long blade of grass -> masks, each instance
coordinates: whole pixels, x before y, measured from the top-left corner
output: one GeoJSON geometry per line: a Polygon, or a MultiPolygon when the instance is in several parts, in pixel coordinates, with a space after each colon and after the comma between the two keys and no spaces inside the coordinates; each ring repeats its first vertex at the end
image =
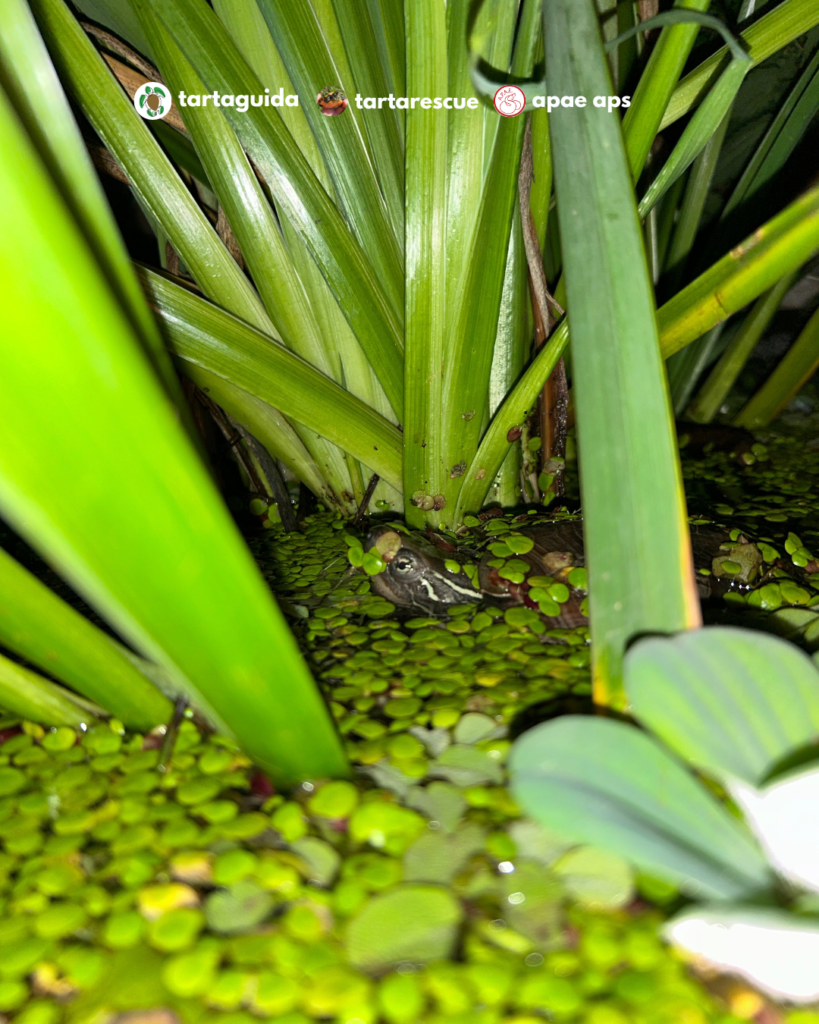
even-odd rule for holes
{"type": "MultiPolygon", "coordinates": [[[[228,116],[242,144],[262,174],[275,199],[279,213],[291,221],[321,269],[373,367],[397,415],[401,415],[403,379],[402,327],[400,313],[395,310],[380,283],[380,268],[374,268],[304,158],[273,107],[250,107],[245,114],[228,107],[228,116]]],[[[263,87],[210,7],[202,0],[150,0],[156,13],[161,17],[206,86],[223,94],[262,95],[263,87]]]]}
{"type": "Polygon", "coordinates": [[[663,357],[667,357],[703,335],[718,323],[756,299],[790,272],[802,265],[819,249],[819,188],[814,188],[802,196],[712,266],[662,307],[658,313],[663,357]]]}
{"type": "Polygon", "coordinates": [[[92,256],[13,115],[4,95],[0,92],[0,191],[6,200],[0,250],[0,279],[14,294],[6,300],[0,356],[0,403],[8,421],[15,424],[0,449],[0,505],[6,518],[135,647],[181,680],[193,701],[225,722],[246,751],[285,785],[310,775],[344,774],[347,764],[326,709],[289,631],[205,469],[195,453],[92,256]]]}
{"type": "MultiPolygon", "coordinates": [[[[443,447],[443,372],[446,334],[447,240],[446,204],[447,179],[448,117],[446,110],[413,110],[406,113],[406,234],[404,466],[405,514],[409,523],[420,526],[427,518],[436,525],[442,518],[446,472],[443,447]]],[[[411,95],[434,97],[447,94],[447,38],[446,9],[441,0],[421,0],[406,7],[407,85],[411,95]]]]}
{"type": "Polygon", "coordinates": [[[178,382],[133,271],[131,263],[62,86],[25,0],[7,0],[0,11],[0,60],[3,66],[3,82],[10,99],[63,197],[77,220],[132,322],[169,394],[181,405],[178,382]]]}
{"type": "MultiPolygon", "coordinates": [[[[401,251],[375,172],[361,122],[363,111],[357,111],[355,82],[347,82],[325,40],[323,31],[311,4],[297,5],[259,0],[259,5],[293,84],[305,103],[303,109],[334,185],[340,208],[372,265],[379,268],[380,281],[394,309],[399,310],[403,301],[401,251]],[[355,108],[338,117],[326,117],[316,102],[309,102],[324,86],[339,87],[350,95],[350,105],[355,108]]],[[[376,53],[359,55],[365,64],[377,58],[376,53]]],[[[387,120],[375,110],[374,117],[387,120]]]]}
{"type": "Polygon", "coordinates": [[[101,706],[131,727],[145,731],[168,720],[172,712],[171,702],[147,680],[109,637],[42,583],[6,552],[0,549],[0,643],[101,706]]]}
{"type": "Polygon", "coordinates": [[[819,368],[819,310],[811,318],[785,356],[765,383],[743,409],[734,421],[735,425],[752,430],[767,426],[789,403],[819,368]]]}
{"type": "Polygon", "coordinates": [[[687,411],[687,418],[695,422],[708,423],[717,415],[730,390],[794,281],[797,271],[788,274],[771,289],[758,299],[700,390],[696,398],[687,411]]]}
{"type": "MultiPolygon", "coordinates": [[[[741,33],[741,38],[755,66],[759,64],[812,28],[819,24],[819,8],[814,0],[784,0],[741,33]]],[[[658,130],[663,130],[695,107],[703,98],[713,83],[727,65],[729,58],[727,47],[723,47],[686,76],[675,89],[658,130]]]]}
{"type": "Polygon", "coordinates": [[[206,295],[262,330],[270,330],[270,323],[258,297],[196,203],[84,32],[62,0],[32,0],[31,5],[58,67],[94,128],[125,171],[140,201],[167,233],[174,247],[206,295]]]}
{"type": "Polygon", "coordinates": [[[71,693],[35,672],[15,662],[0,654],[0,707],[26,720],[49,726],[74,726],[95,724],[101,709],[92,710],[91,706],[74,699],[71,693]]]}
{"type": "Polygon", "coordinates": [[[156,273],[141,268],[140,274],[150,300],[160,319],[171,351],[187,363],[197,365],[277,408],[297,422],[313,425],[330,441],[369,465],[394,487],[401,487],[401,434],[398,429],[358,399],[291,352],[237,319],[156,273]]]}
{"type": "MultiPolygon", "coordinates": [[[[585,539],[591,586],[592,674],[597,702],[623,706],[622,659],[627,639],[643,631],[673,632],[700,624],[680,470],[663,366],[660,357],[651,283],[634,204],[632,181],[617,117],[589,107],[553,111],[550,122],[568,301],[572,320],[573,375],[579,439],[585,539]]],[[[611,95],[611,87],[592,0],[547,0],[543,10],[549,95],[611,95]]]]}
{"type": "MultiPolygon", "coordinates": [[[[623,130],[627,153],[634,180],[639,178],[659,128],[663,115],[699,32],[701,26],[691,23],[682,23],[665,27],[653,48],[623,121],[623,130]]],[[[707,12],[711,0],[675,0],[674,9],[707,12]]]]}

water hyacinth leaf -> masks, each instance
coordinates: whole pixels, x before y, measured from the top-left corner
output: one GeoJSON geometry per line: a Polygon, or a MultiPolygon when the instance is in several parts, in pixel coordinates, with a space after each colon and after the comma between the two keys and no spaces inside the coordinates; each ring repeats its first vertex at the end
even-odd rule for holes
{"type": "MultiPolygon", "coordinates": [[[[627,639],[642,631],[674,631],[698,625],[699,615],[677,449],[663,365],[660,356],[651,283],[634,203],[633,188],[617,115],[590,107],[553,110],[550,120],[557,200],[572,336],[574,388],[579,446],[585,454],[580,464],[585,539],[591,588],[592,677],[597,702],[622,705],[621,659],[627,639]]],[[[544,33],[549,94],[554,95],[608,95],[612,91],[592,1],[550,0],[544,7],[544,33]]]]}
{"type": "Polygon", "coordinates": [[[446,889],[424,884],[407,884],[370,899],[359,914],[350,922],[346,934],[347,954],[353,966],[364,970],[380,971],[405,961],[413,962],[439,960],[452,954],[462,914],[460,902],[446,889]]]}
{"type": "Polygon", "coordinates": [[[687,892],[722,899],[734,899],[768,887],[770,880],[766,862],[746,830],[656,741],[629,725],[601,718],[569,716],[530,729],[514,745],[510,762],[513,795],[519,806],[553,833],[616,853],[648,873],[670,880],[687,892]]]}
{"type": "MultiPolygon", "coordinates": [[[[814,0],[783,0],[741,33],[740,40],[756,66],[793,41],[819,24],[819,11],[814,0]]],[[[699,103],[727,64],[729,57],[728,47],[723,47],[687,75],[676,88],[668,104],[660,126],[660,132],[686,114],[699,103]]]]}
{"type": "Polygon", "coordinates": [[[775,1000],[806,1004],[819,1000],[819,982],[815,968],[819,953],[819,927],[812,921],[781,910],[761,909],[753,906],[724,908],[704,906],[677,916],[663,928],[666,938],[722,972],[739,975],[775,1000]]]}
{"type": "Polygon", "coordinates": [[[297,356],[248,325],[152,271],[140,268],[140,276],[163,325],[170,350],[187,364],[198,366],[276,407],[299,423],[319,425],[325,437],[363,461],[389,483],[401,488],[401,435],[397,428],[333,381],[316,370],[297,356]]]}
{"type": "Polygon", "coordinates": [[[670,638],[650,638],[639,641],[628,652],[625,663],[626,689],[631,713],[680,756],[696,767],[724,779],[736,777],[756,785],[773,763],[819,734],[819,671],[806,654],[781,639],[758,632],[726,627],[711,627],[670,638]]]}
{"type": "Polygon", "coordinates": [[[734,420],[735,424],[750,429],[758,429],[770,423],[789,403],[814,374],[819,366],[819,310],[811,318],[775,370],[734,420]]]}
{"type": "Polygon", "coordinates": [[[101,705],[127,725],[147,730],[170,719],[173,705],[134,666],[110,638],[29,572],[6,552],[0,549],[0,642],[4,646],[101,705]]]}
{"type": "Polygon", "coordinates": [[[75,726],[94,723],[101,710],[85,702],[81,702],[69,691],[55,684],[37,673],[14,662],[0,654],[0,708],[27,720],[50,726],[75,726]]]}
{"type": "Polygon", "coordinates": [[[345,774],[346,762],[327,712],[287,627],[220,498],[90,252],[8,106],[0,94],[0,186],[8,201],[4,242],[0,242],[1,279],[14,282],[15,299],[5,307],[5,343],[0,350],[0,401],[15,425],[0,453],[0,503],[5,517],[135,648],[165,668],[205,713],[224,723],[246,750],[283,783],[311,775],[345,774]],[[71,421],[73,430],[55,435],[53,424],[71,421]],[[87,441],[94,437],[94,458],[89,460],[87,441]]]}
{"type": "MultiPolygon", "coordinates": [[[[274,107],[251,107],[244,113],[226,107],[233,129],[270,189],[279,212],[290,221],[319,266],[383,386],[390,403],[398,414],[402,408],[402,312],[394,308],[366,254],[317,178],[274,107]]],[[[202,0],[149,0],[156,14],[165,23],[207,88],[224,94],[258,96],[264,94],[264,87],[246,62],[212,9],[202,0]]]]}

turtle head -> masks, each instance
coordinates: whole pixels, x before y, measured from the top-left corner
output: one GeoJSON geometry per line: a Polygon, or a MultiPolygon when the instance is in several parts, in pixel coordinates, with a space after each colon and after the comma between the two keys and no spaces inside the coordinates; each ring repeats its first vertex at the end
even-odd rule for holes
{"type": "Polygon", "coordinates": [[[374,591],[398,607],[433,615],[443,614],[448,607],[479,601],[482,593],[474,587],[464,569],[455,570],[452,563],[458,559],[443,558],[441,551],[421,533],[398,533],[388,527],[379,527],[369,534],[365,546],[367,550],[375,548],[387,564],[385,570],[372,577],[371,582],[374,591]]]}

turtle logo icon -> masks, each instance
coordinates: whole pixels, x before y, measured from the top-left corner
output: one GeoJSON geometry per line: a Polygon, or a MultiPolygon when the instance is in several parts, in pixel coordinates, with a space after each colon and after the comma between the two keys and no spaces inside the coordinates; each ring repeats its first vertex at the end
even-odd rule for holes
{"type": "Polygon", "coordinates": [[[170,92],[165,85],[155,82],[147,82],[140,86],[134,94],[134,106],[140,116],[147,120],[164,118],[171,108],[171,101],[170,92]]]}

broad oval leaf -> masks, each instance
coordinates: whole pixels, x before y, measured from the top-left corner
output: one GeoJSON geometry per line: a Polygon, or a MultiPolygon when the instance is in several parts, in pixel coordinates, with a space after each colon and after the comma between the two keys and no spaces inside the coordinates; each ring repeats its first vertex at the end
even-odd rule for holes
{"type": "Polygon", "coordinates": [[[760,790],[735,782],[731,787],[731,794],[741,806],[747,820],[758,836],[771,861],[784,876],[794,882],[819,891],[819,816],[814,812],[819,804],[819,770],[813,768],[786,778],[760,790]]]}
{"type": "Polygon", "coordinates": [[[819,736],[819,672],[809,658],[796,647],[776,637],[737,628],[712,627],[669,638],[649,638],[634,645],[625,657],[626,689],[632,713],[678,754],[700,769],[722,777],[735,777],[757,784],[774,761],[819,736]]]}
{"type": "Polygon", "coordinates": [[[566,716],[531,729],[518,740],[513,749],[510,764],[514,797],[525,811],[549,829],[581,843],[588,843],[619,854],[643,869],[675,882],[687,893],[729,900],[767,887],[771,880],[764,858],[745,829],[698,784],[685,768],[648,736],[622,722],[581,716],[566,716]]]}
{"type": "Polygon", "coordinates": [[[809,1004],[819,999],[819,975],[815,966],[819,960],[819,924],[778,910],[761,910],[755,907],[709,908],[705,907],[676,917],[665,928],[666,937],[723,971],[738,974],[775,999],[809,1004]]]}

